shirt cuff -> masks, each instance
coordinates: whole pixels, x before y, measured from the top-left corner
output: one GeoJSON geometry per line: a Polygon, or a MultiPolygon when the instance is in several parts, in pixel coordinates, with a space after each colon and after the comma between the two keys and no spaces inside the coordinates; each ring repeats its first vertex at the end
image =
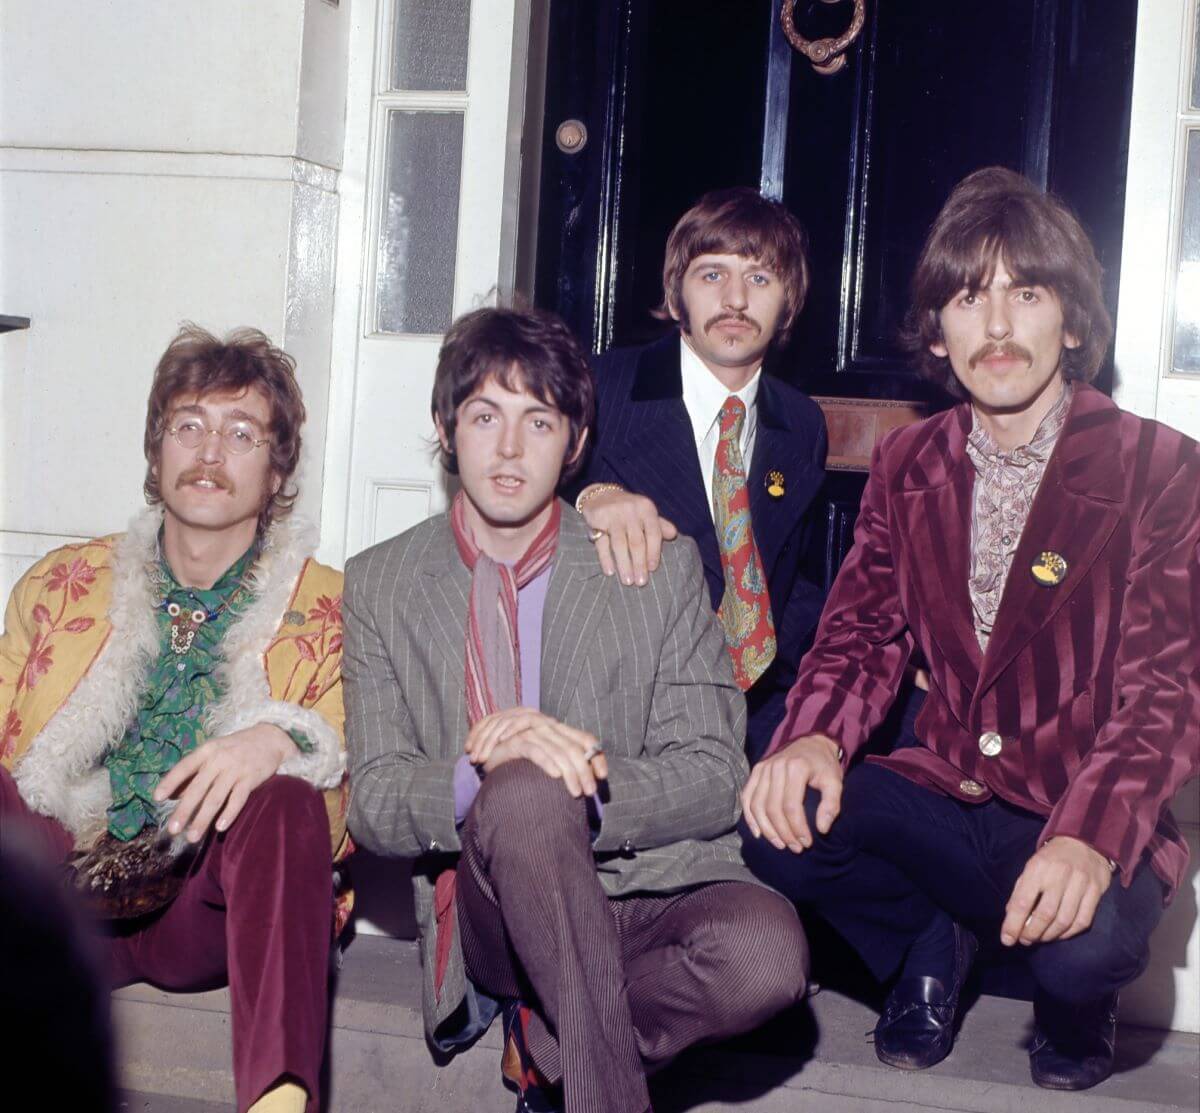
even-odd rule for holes
{"type": "Polygon", "coordinates": [[[586,798],[586,807],[591,841],[594,843],[600,832],[602,826],[604,806],[598,792],[586,798]]]}
{"type": "Polygon", "coordinates": [[[302,754],[309,754],[313,752],[313,744],[309,739],[306,733],[300,730],[293,728],[289,728],[284,730],[302,754]]]}
{"type": "Polygon", "coordinates": [[[453,774],[453,784],[456,827],[462,825],[479,791],[480,785],[480,776],[478,768],[472,765],[464,753],[455,762],[453,774]]]}

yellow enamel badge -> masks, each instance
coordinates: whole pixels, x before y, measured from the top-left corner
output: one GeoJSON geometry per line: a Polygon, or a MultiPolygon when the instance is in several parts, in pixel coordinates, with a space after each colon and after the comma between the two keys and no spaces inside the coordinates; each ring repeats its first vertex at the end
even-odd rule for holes
{"type": "Polygon", "coordinates": [[[1067,575],[1068,565],[1064,557],[1054,551],[1044,551],[1038,555],[1030,570],[1034,580],[1039,585],[1045,587],[1053,587],[1062,583],[1067,575]]]}
{"type": "Polygon", "coordinates": [[[779,470],[770,470],[765,477],[766,487],[768,494],[774,498],[780,498],[784,496],[785,492],[784,476],[779,470]]]}

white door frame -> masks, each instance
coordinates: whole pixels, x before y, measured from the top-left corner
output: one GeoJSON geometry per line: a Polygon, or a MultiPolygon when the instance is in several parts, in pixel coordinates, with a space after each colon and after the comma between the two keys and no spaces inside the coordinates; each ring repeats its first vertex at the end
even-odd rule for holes
{"type": "Polygon", "coordinates": [[[420,424],[426,438],[434,433],[428,415],[431,372],[441,337],[437,335],[381,335],[373,332],[375,254],[384,185],[387,113],[394,108],[464,113],[463,152],[453,307],[454,316],[495,298],[511,297],[516,259],[518,194],[529,26],[529,0],[471,0],[466,92],[387,92],[391,21],[397,0],[355,0],[351,27],[345,150],[341,183],[327,445],[324,459],[321,558],[336,565],[377,538],[375,524],[385,520],[415,520],[444,508],[447,489],[429,450],[413,432],[414,409],[426,415],[420,424]],[[385,363],[396,374],[411,378],[413,391],[405,396],[404,414],[410,421],[408,436],[388,460],[370,428],[377,416],[364,393],[373,389],[369,369],[385,363]]]}

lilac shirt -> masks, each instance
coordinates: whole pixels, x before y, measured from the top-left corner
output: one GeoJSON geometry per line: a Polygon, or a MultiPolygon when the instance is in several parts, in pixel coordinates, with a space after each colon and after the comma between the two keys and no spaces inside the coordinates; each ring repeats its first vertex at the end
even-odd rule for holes
{"type": "MultiPolygon", "coordinates": [[[[520,650],[521,706],[540,709],[540,665],[543,615],[553,564],[518,591],[518,641],[520,650]]],[[[480,778],[475,768],[464,755],[457,760],[454,770],[455,824],[463,822],[479,790],[480,778]]]]}

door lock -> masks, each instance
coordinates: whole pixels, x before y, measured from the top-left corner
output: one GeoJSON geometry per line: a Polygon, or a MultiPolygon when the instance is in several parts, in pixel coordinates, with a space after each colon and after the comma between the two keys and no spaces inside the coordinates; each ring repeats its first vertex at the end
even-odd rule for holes
{"type": "Polygon", "coordinates": [[[577,154],[586,146],[588,138],[587,128],[581,120],[571,118],[560,123],[555,133],[555,143],[562,152],[572,155],[577,154]]]}

